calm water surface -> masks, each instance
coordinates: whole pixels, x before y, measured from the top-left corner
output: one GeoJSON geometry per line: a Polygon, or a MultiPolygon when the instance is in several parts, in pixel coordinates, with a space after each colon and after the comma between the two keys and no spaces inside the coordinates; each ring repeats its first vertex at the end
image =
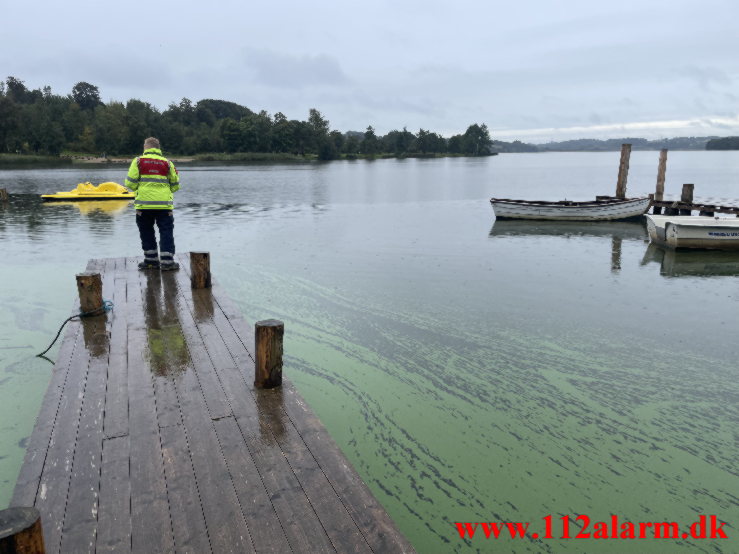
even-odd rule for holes
{"type": "MultiPolygon", "coordinates": [[[[642,223],[570,224],[494,222],[489,196],[585,200],[615,191],[619,153],[503,155],[484,159],[392,160],[296,165],[180,167],[183,189],[177,194],[176,233],[178,251],[210,250],[213,273],[251,321],[275,317],[286,321],[285,369],[388,512],[420,552],[514,551],[519,552],[739,552],[739,370],[738,366],[739,254],[668,252],[649,245],[642,223]],[[724,521],[729,540],[666,540],[459,539],[454,521],[530,521],[530,532],[544,533],[543,517],[551,514],[555,523],[564,515],[588,514],[592,521],[676,521],[685,527],[703,514],[715,514],[724,521]]],[[[123,181],[125,168],[121,167],[0,171],[0,185],[13,195],[8,206],[0,207],[0,508],[8,503],[52,366],[33,356],[47,346],[70,311],[76,292],[74,278],[90,258],[141,255],[131,205],[45,205],[38,194],[73,188],[78,181],[123,181]]],[[[682,183],[695,183],[697,197],[739,198],[739,152],[670,152],[666,191],[678,196],[682,183]]],[[[629,194],[652,192],[659,153],[634,152],[630,163],[629,194]]]]}

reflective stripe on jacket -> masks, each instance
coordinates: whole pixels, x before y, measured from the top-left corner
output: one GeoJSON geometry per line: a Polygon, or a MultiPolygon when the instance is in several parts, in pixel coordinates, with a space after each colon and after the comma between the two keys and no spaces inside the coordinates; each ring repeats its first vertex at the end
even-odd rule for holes
{"type": "Polygon", "coordinates": [[[143,154],[132,161],[124,184],[136,193],[134,204],[134,209],[163,209],[172,210],[174,206],[173,201],[173,193],[180,188],[178,173],[173,163],[163,157],[160,149],[152,148],[145,150],[143,154]]]}

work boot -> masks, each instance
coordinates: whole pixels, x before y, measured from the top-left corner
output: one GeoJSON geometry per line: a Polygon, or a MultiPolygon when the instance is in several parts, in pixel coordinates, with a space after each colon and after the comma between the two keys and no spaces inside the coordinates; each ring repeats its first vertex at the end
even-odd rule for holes
{"type": "Polygon", "coordinates": [[[146,270],[151,269],[156,270],[160,269],[160,265],[159,261],[155,261],[145,260],[144,261],[139,263],[138,266],[139,270],[146,270]]]}
{"type": "Polygon", "coordinates": [[[179,264],[174,261],[174,254],[171,252],[162,251],[160,254],[161,266],[162,271],[175,270],[179,269],[179,264]]]}

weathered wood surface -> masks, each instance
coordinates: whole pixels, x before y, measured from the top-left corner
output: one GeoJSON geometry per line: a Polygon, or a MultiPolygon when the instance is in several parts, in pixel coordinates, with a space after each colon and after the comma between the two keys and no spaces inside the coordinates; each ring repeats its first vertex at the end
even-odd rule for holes
{"type": "Polygon", "coordinates": [[[203,288],[207,288],[211,287],[210,256],[208,252],[190,252],[191,287],[195,289],[203,288]]]}
{"type": "Polygon", "coordinates": [[[40,514],[35,508],[25,507],[15,507],[0,511],[0,554],[45,554],[40,514]]]}
{"type": "Polygon", "coordinates": [[[626,198],[627,181],[628,177],[631,148],[632,144],[622,144],[620,161],[615,196],[618,198],[626,198]]]}
{"type": "MultiPolygon", "coordinates": [[[[663,148],[660,152],[656,186],[654,197],[654,201],[661,202],[664,198],[664,190],[668,150],[663,148]]],[[[661,208],[657,206],[653,206],[653,214],[661,214],[661,208]]]]}
{"type": "Polygon", "coordinates": [[[255,326],[255,348],[256,352],[254,386],[259,389],[281,386],[282,380],[284,323],[278,320],[271,319],[257,322],[255,326]]]}
{"type": "MultiPolygon", "coordinates": [[[[189,257],[179,256],[180,272],[138,271],[136,258],[92,260],[86,270],[102,274],[103,298],[114,301],[113,311],[69,323],[15,490],[11,506],[34,506],[40,511],[47,552],[393,552],[414,551],[333,442],[322,425],[286,378],[280,388],[264,390],[253,389],[255,328],[249,326],[215,282],[212,288],[191,289],[189,257]]],[[[80,311],[77,299],[73,311],[80,311]]]]}

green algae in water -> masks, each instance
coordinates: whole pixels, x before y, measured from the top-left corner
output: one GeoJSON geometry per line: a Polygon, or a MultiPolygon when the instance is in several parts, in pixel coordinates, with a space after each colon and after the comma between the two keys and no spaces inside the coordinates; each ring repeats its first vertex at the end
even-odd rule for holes
{"type": "MultiPolygon", "coordinates": [[[[188,172],[177,212],[178,249],[211,250],[214,275],[251,321],[273,317],[285,320],[285,375],[293,380],[367,483],[420,552],[527,551],[536,552],[739,551],[732,527],[729,541],[635,540],[461,540],[454,521],[530,521],[542,531],[542,516],[583,515],[607,522],[611,513],[632,521],[695,521],[699,513],[714,514],[737,526],[737,442],[736,289],[730,259],[711,260],[724,268],[696,268],[693,260],[652,262],[643,227],[631,224],[624,230],[561,234],[527,229],[520,236],[496,235],[487,196],[490,182],[505,196],[518,195],[518,186],[535,198],[553,194],[547,188],[531,189],[531,183],[550,183],[549,174],[591,197],[597,178],[591,168],[606,154],[573,155],[588,171],[572,172],[571,157],[554,155],[499,157],[493,160],[320,165],[286,171],[275,168],[188,172]],[[689,263],[690,272],[672,266],[689,263]]],[[[11,253],[3,269],[3,307],[11,297],[22,327],[43,320],[37,329],[17,330],[16,317],[0,314],[1,338],[14,345],[46,346],[69,311],[75,293],[73,276],[89,258],[138,254],[133,217],[84,216],[74,208],[44,209],[29,202],[24,210],[0,215],[0,238],[11,253]],[[39,280],[31,295],[13,281],[23,274],[39,280]]],[[[28,431],[3,436],[9,448],[29,433],[51,370],[43,365],[16,368],[13,379],[38,379],[32,391],[17,381],[0,397],[23,396],[33,414],[20,416],[28,431]]],[[[671,175],[680,182],[680,167],[694,168],[702,160],[714,170],[719,157],[702,153],[673,153],[671,175]]],[[[654,165],[650,152],[632,156],[633,182],[652,182],[654,165]]],[[[3,368],[33,359],[30,352],[7,351],[3,368]]],[[[712,181],[734,185],[735,157],[712,181]]],[[[66,175],[39,173],[37,187],[52,188],[66,175]]],[[[7,484],[15,480],[21,454],[8,467],[7,484]]],[[[611,181],[618,160],[602,165],[611,181]]]]}
{"type": "MultiPolygon", "coordinates": [[[[544,532],[543,516],[586,515],[593,521],[610,521],[611,513],[630,521],[676,521],[685,527],[702,514],[716,514],[730,523],[738,513],[735,492],[739,487],[735,461],[739,453],[733,434],[738,417],[724,385],[735,369],[724,361],[663,348],[660,344],[574,328],[547,325],[547,333],[531,337],[530,326],[473,317],[475,311],[447,308],[443,322],[415,310],[411,313],[360,295],[355,290],[349,295],[307,280],[251,272],[241,283],[260,283],[260,287],[235,286],[238,298],[261,298],[269,289],[270,305],[242,303],[244,313],[275,316],[286,319],[286,374],[293,380],[373,491],[420,552],[489,550],[547,552],[618,552],[634,548],[644,552],[665,552],[665,540],[527,539],[459,540],[454,521],[530,521],[532,531],[544,532]],[[695,367],[710,367],[717,380],[697,383],[695,367]]],[[[670,540],[669,549],[727,548],[721,541],[670,540]]]]}

